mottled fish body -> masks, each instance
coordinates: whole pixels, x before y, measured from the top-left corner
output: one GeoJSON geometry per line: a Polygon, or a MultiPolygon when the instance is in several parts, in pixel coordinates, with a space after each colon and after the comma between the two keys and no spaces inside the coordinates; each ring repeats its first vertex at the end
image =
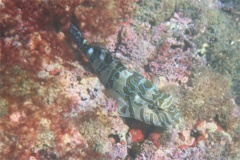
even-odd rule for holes
{"type": "Polygon", "coordinates": [[[163,91],[154,86],[151,82],[139,74],[135,72],[128,70],[118,59],[114,58],[110,52],[107,49],[95,46],[89,45],[88,43],[76,26],[71,23],[70,30],[70,34],[77,45],[80,49],[87,57],[94,71],[100,79],[101,83],[105,86],[107,90],[111,91],[117,99],[119,106],[118,111],[120,116],[129,118],[133,118],[145,122],[145,123],[163,127],[168,126],[179,120],[180,116],[179,110],[173,105],[173,98],[171,94],[167,94],[163,91]]]}

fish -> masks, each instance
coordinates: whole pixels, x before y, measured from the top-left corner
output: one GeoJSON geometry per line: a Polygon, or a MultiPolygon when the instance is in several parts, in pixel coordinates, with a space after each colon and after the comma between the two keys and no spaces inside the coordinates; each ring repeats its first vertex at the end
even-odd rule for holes
{"type": "Polygon", "coordinates": [[[112,53],[105,48],[100,46],[96,46],[89,44],[80,31],[74,24],[70,24],[70,30],[69,28],[70,35],[80,50],[84,53],[88,60],[94,72],[98,77],[100,81],[116,100],[118,103],[118,112],[121,117],[132,118],[143,122],[147,124],[162,127],[172,126],[172,124],[178,123],[181,116],[180,111],[173,103],[173,98],[172,94],[168,94],[162,90],[156,87],[152,82],[148,80],[138,73],[130,70],[125,67],[118,59],[114,57],[112,53]]]}

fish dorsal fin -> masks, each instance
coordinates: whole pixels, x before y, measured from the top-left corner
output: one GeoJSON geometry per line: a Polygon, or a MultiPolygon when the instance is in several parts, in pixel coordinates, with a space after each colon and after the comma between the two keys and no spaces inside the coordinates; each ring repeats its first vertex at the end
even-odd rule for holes
{"type": "Polygon", "coordinates": [[[150,80],[154,86],[159,87],[160,85],[160,80],[158,76],[154,74],[152,74],[150,75],[151,79],[152,80],[150,80]]]}

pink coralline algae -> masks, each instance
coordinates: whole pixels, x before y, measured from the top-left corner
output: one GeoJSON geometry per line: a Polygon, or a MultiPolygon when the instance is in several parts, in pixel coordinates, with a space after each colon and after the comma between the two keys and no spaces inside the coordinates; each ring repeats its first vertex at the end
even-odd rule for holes
{"type": "Polygon", "coordinates": [[[180,48],[173,49],[171,45],[171,44],[167,43],[163,43],[161,47],[159,48],[157,58],[153,61],[150,64],[150,71],[160,76],[166,76],[166,77],[169,81],[174,82],[186,83],[188,80],[188,76],[190,75],[192,66],[192,58],[190,54],[191,53],[185,52],[180,48]]]}
{"type": "Polygon", "coordinates": [[[206,159],[207,156],[212,158],[217,157],[217,159],[223,156],[228,156],[231,154],[235,154],[233,148],[236,147],[232,140],[231,135],[226,132],[219,127],[215,122],[211,121],[199,121],[194,128],[186,130],[178,131],[174,129],[171,131],[160,133],[160,137],[158,134],[158,141],[162,144],[157,147],[154,143],[153,139],[145,140],[141,146],[140,150],[136,156],[136,159],[142,160],[145,159],[182,159],[186,158],[199,159],[206,159]],[[216,141],[221,137],[221,142],[216,141]],[[224,153],[227,149],[229,153],[224,153]],[[212,150],[214,152],[208,152],[212,150]]]}
{"type": "Polygon", "coordinates": [[[152,42],[156,45],[159,45],[156,56],[154,58],[150,63],[149,66],[151,72],[157,75],[166,77],[169,82],[186,83],[188,80],[194,65],[197,65],[198,67],[206,65],[204,57],[199,57],[197,54],[197,46],[192,39],[196,38],[194,24],[190,18],[182,17],[182,12],[176,12],[173,16],[169,21],[160,24],[154,27],[153,30],[152,42]],[[195,61],[195,63],[192,62],[195,61]]]}
{"type": "MultiPolygon", "coordinates": [[[[58,1],[9,1],[5,0],[0,2],[0,10],[1,14],[0,25],[1,30],[0,49],[0,57],[1,61],[0,72],[0,136],[0,159],[79,159],[98,158],[107,159],[108,150],[113,146],[117,152],[118,147],[117,142],[113,144],[107,139],[109,135],[114,134],[120,137],[123,147],[119,146],[123,153],[121,157],[125,156],[127,152],[126,147],[126,136],[128,128],[123,122],[121,118],[115,113],[116,105],[108,99],[103,92],[103,87],[98,79],[90,72],[86,69],[83,61],[78,61],[74,55],[74,50],[68,42],[68,26],[70,21],[69,12],[72,16],[76,6],[81,5],[83,1],[74,1],[70,2],[62,0],[58,1]],[[97,139],[91,138],[93,131],[97,139]],[[106,104],[110,108],[103,109],[106,104]],[[88,135],[85,131],[89,131],[88,135]]],[[[127,7],[129,3],[126,2],[123,6],[127,7]]]]}
{"type": "Polygon", "coordinates": [[[110,158],[111,159],[123,159],[127,156],[128,152],[127,151],[128,149],[126,145],[122,145],[119,143],[116,144],[112,146],[114,147],[110,149],[110,154],[109,152],[110,158]]]}
{"type": "MultiPolygon", "coordinates": [[[[137,34],[136,29],[134,29],[129,26],[124,26],[119,32],[120,38],[119,36],[120,40],[119,42],[117,47],[116,45],[116,56],[124,62],[125,62],[128,67],[138,72],[143,73],[143,69],[144,65],[147,65],[148,61],[153,55],[155,52],[156,47],[151,44],[149,40],[150,39],[147,40],[145,39],[149,37],[145,35],[144,36],[144,32],[140,35],[137,34]]],[[[144,27],[147,31],[148,26],[144,27]]]]}
{"type": "Polygon", "coordinates": [[[139,38],[132,28],[131,29],[128,25],[128,27],[124,27],[121,31],[120,33],[121,39],[120,45],[118,46],[119,52],[120,50],[123,54],[128,55],[135,54],[132,52],[136,52],[138,47],[137,45],[138,45],[139,38]]]}

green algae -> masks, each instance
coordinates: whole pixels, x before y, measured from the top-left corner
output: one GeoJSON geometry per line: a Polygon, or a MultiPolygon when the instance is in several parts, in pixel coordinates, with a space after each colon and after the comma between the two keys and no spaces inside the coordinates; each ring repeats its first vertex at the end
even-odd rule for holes
{"type": "Polygon", "coordinates": [[[40,85],[39,84],[39,83],[34,82],[34,80],[30,77],[28,72],[22,69],[18,66],[14,66],[11,71],[7,73],[5,79],[10,81],[8,83],[9,89],[8,91],[11,96],[16,97],[20,97],[26,99],[30,99],[36,92],[40,85]]]}
{"type": "Polygon", "coordinates": [[[109,144],[105,142],[109,141],[107,139],[107,138],[110,132],[110,129],[106,123],[97,118],[98,119],[94,119],[90,118],[89,120],[82,122],[80,127],[79,131],[88,143],[92,149],[93,150],[100,153],[105,154],[108,152],[109,144]]]}
{"type": "Polygon", "coordinates": [[[166,19],[170,18],[173,13],[175,9],[176,3],[178,1],[174,0],[164,0],[162,1],[141,1],[137,4],[137,8],[135,12],[134,18],[143,22],[145,22],[147,21],[154,25],[156,24],[160,24],[160,23],[165,21],[166,19]]]}
{"type": "Polygon", "coordinates": [[[182,112],[184,118],[189,122],[195,123],[199,119],[215,120],[218,124],[226,130],[230,131],[237,122],[237,118],[232,115],[233,110],[237,107],[234,103],[232,99],[231,90],[231,85],[229,77],[224,76],[217,73],[210,69],[203,69],[203,68],[196,71],[191,79],[192,86],[190,90],[184,89],[178,93],[177,97],[181,98],[179,99],[180,103],[179,105],[182,112]]]}
{"type": "Polygon", "coordinates": [[[8,101],[6,99],[0,98],[0,119],[8,113],[8,107],[7,109],[8,105],[8,101]]]}
{"type": "Polygon", "coordinates": [[[196,31],[193,39],[192,40],[196,43],[199,49],[205,44],[209,45],[205,50],[204,55],[207,61],[207,65],[214,69],[214,72],[221,74],[230,78],[232,91],[235,98],[235,102],[240,106],[240,101],[238,100],[240,97],[240,61],[240,56],[239,52],[240,48],[240,38],[239,14],[240,9],[239,5],[240,1],[239,0],[212,2],[206,1],[208,0],[200,1],[182,0],[178,4],[175,10],[180,10],[184,17],[190,17],[193,21],[194,26],[196,31]],[[222,7],[219,6],[221,2],[222,7]]]}

